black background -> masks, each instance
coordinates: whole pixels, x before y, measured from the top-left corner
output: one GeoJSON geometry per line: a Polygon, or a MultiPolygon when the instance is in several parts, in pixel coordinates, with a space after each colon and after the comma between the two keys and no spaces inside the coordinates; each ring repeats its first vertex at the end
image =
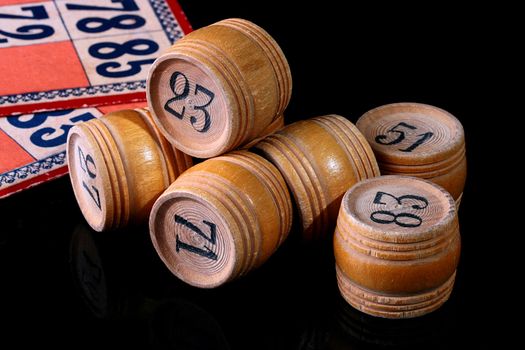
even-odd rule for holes
{"type": "Polygon", "coordinates": [[[456,285],[451,298],[439,311],[415,320],[391,321],[368,317],[347,306],[338,296],[330,244],[302,245],[294,234],[264,266],[244,278],[214,290],[200,290],[181,284],[161,263],[151,246],[146,227],[100,234],[89,231],[77,206],[67,177],[34,188],[0,201],[0,340],[16,342],[17,346],[44,345],[84,348],[107,346],[178,349],[345,349],[405,347],[444,349],[485,344],[490,340],[500,340],[494,326],[502,322],[495,314],[501,302],[494,302],[493,290],[498,289],[496,262],[504,257],[499,242],[490,240],[494,213],[486,208],[495,181],[486,170],[486,155],[490,147],[485,119],[498,117],[489,106],[489,81],[497,74],[492,61],[486,58],[499,44],[496,35],[476,9],[461,10],[455,7],[402,7],[390,5],[339,5],[334,1],[321,1],[315,5],[294,5],[278,1],[246,3],[241,6],[226,1],[206,2],[180,0],[181,6],[195,29],[229,17],[241,17],[255,22],[267,30],[282,47],[292,69],[293,85],[292,99],[285,116],[288,122],[331,113],[341,114],[354,122],[369,109],[391,102],[420,102],[438,106],[454,114],[462,123],[466,133],[468,177],[460,213],[462,252],[456,285]],[[105,290],[99,285],[86,294],[78,282],[93,283],[93,278],[99,280],[103,270],[105,290]],[[94,270],[84,275],[75,274],[74,263],[80,259],[94,270]],[[80,257],[76,254],[80,241],[89,242],[80,257]]]}

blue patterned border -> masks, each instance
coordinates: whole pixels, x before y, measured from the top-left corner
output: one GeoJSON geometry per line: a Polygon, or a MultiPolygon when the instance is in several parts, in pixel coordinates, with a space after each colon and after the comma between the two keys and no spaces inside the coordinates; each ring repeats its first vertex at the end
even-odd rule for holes
{"type": "MultiPolygon", "coordinates": [[[[52,100],[58,97],[61,98],[72,96],[78,97],[86,95],[94,95],[98,93],[107,94],[113,92],[135,91],[138,89],[146,89],[146,80],[132,82],[98,85],[89,87],[65,89],[31,93],[0,96],[0,105],[7,104],[12,104],[20,102],[31,102],[43,100],[52,100]]],[[[183,37],[183,33],[177,20],[165,0],[149,0],[152,7],[158,19],[161,24],[166,35],[172,44],[177,40],[183,37]]]]}
{"type": "Polygon", "coordinates": [[[172,44],[179,39],[183,38],[183,32],[181,29],[179,24],[175,18],[173,14],[166,1],[162,0],[150,0],[150,3],[158,19],[162,26],[165,33],[172,44]]]}
{"type": "Polygon", "coordinates": [[[109,94],[107,93],[115,92],[134,91],[138,89],[146,89],[146,81],[140,81],[125,83],[108,84],[81,88],[74,88],[59,90],[52,90],[44,92],[31,93],[23,94],[0,96],[0,105],[7,103],[25,102],[45,100],[52,100],[58,97],[62,98],[72,96],[79,97],[85,95],[94,95],[98,93],[109,94]]]}
{"type": "Polygon", "coordinates": [[[2,174],[0,174],[0,189],[4,184],[8,185],[13,183],[20,179],[25,179],[33,176],[31,175],[36,175],[42,172],[46,172],[52,169],[66,164],[66,152],[64,151],[57,154],[53,155],[16,169],[10,171],[2,174]]]}

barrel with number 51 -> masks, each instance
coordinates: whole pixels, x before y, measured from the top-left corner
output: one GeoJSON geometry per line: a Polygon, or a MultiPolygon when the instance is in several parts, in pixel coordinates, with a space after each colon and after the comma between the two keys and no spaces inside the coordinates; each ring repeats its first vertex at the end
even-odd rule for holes
{"type": "Polygon", "coordinates": [[[154,118],[162,132],[171,143],[187,154],[201,158],[209,158],[237,148],[268,132],[272,124],[277,124],[290,100],[292,85],[291,75],[287,60],[279,46],[267,32],[251,22],[240,19],[227,19],[195,31],[183,38],[155,61],[150,70],[147,82],[147,99],[154,118]]]}
{"type": "Polygon", "coordinates": [[[413,103],[396,103],[378,107],[369,111],[359,118],[356,124],[367,139],[375,153],[382,175],[407,175],[427,179],[442,186],[449,192],[459,205],[466,179],[466,172],[467,166],[466,159],[464,133],[461,123],[451,114],[439,108],[425,104],[413,103]]]}
{"type": "Polygon", "coordinates": [[[164,138],[155,125],[148,111],[144,109],[122,110],[110,113],[99,119],[93,119],[72,128],[68,136],[67,153],[70,178],[77,201],[86,220],[95,231],[102,231],[120,228],[130,223],[142,223],[146,221],[155,200],[181,173],[192,165],[192,158],[171,146],[164,138]]]}
{"type": "Polygon", "coordinates": [[[429,181],[412,177],[400,176],[382,176],[360,182],[348,191],[343,197],[334,238],[334,249],[339,290],[346,301],[357,309],[370,315],[388,318],[409,318],[424,315],[440,307],[449,297],[453,288],[460,252],[460,235],[456,208],[453,198],[441,187],[429,181]]]}

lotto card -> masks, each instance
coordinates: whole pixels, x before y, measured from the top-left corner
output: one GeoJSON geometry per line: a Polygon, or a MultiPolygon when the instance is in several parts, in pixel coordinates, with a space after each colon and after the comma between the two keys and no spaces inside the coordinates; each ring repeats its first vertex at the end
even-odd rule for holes
{"type": "Polygon", "coordinates": [[[156,57],[191,29],[176,0],[0,0],[0,116],[66,109],[90,107],[102,105],[145,101],[145,82],[149,67],[156,57]]]}
{"type": "Polygon", "coordinates": [[[68,173],[66,157],[66,142],[68,132],[75,124],[99,117],[112,111],[129,108],[146,107],[145,102],[131,104],[104,106],[67,110],[60,110],[0,118],[0,198],[4,197],[27,188],[63,175],[68,173]]]}

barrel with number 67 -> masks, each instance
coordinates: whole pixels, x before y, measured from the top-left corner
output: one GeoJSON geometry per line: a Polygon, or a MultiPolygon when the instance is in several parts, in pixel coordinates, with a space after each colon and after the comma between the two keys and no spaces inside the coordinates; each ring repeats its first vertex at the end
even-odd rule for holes
{"type": "Polygon", "coordinates": [[[334,248],[338,286],[342,295],[348,303],[361,311],[374,316],[389,318],[409,318],[423,315],[440,307],[449,297],[453,288],[460,252],[460,235],[456,208],[453,198],[441,187],[429,181],[412,177],[400,176],[382,176],[360,182],[348,191],[343,197],[334,238],[334,248]]]}
{"type": "Polygon", "coordinates": [[[356,125],[365,136],[373,149],[378,161],[379,166],[383,175],[407,175],[427,179],[442,186],[449,192],[459,205],[466,179],[466,171],[467,167],[463,127],[457,118],[444,110],[433,106],[417,103],[395,103],[378,107],[367,112],[357,121],[356,125]]]}
{"type": "Polygon", "coordinates": [[[120,228],[130,223],[142,223],[146,221],[155,200],[181,173],[192,165],[192,158],[171,146],[160,133],[147,110],[143,109],[123,110],[110,113],[99,119],[93,119],[72,128],[68,136],[67,151],[70,178],[78,204],[87,222],[96,232],[120,228]]]}
{"type": "Polygon", "coordinates": [[[205,288],[212,288],[244,275],[267,260],[286,238],[291,226],[292,216],[291,199],[284,180],[278,170],[269,162],[257,155],[247,151],[236,151],[219,157],[209,159],[190,168],[175,181],[156,201],[150,216],[150,233],[153,244],[160,257],[171,272],[184,281],[192,285],[205,288]]]}
{"type": "Polygon", "coordinates": [[[282,50],[270,35],[260,27],[248,21],[240,19],[227,19],[195,31],[183,38],[155,61],[150,70],[147,82],[147,99],[154,118],[166,138],[179,149],[195,157],[206,158],[216,156],[239,147],[264,134],[282,115],[290,99],[292,84],[290,69],[282,50]]]}

